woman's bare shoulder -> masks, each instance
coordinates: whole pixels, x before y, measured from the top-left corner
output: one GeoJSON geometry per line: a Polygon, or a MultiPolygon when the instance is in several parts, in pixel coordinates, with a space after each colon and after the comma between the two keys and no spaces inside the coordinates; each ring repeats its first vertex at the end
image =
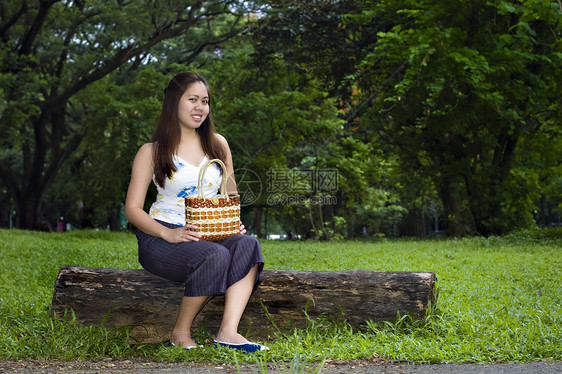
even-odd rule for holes
{"type": "Polygon", "coordinates": [[[139,149],[137,153],[137,157],[141,157],[145,158],[152,157],[154,153],[155,149],[155,144],[153,143],[144,143],[139,149]]]}
{"type": "Polygon", "coordinates": [[[156,148],[155,143],[145,143],[140,147],[139,152],[153,152],[155,149],[156,148]]]}
{"type": "Polygon", "coordinates": [[[228,143],[225,137],[222,135],[218,133],[215,133],[216,139],[222,144],[228,144],[228,143]]]}

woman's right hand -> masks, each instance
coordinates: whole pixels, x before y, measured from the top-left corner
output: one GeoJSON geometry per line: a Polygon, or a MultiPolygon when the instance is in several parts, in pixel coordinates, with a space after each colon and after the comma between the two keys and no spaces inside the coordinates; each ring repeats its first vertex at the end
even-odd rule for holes
{"type": "Polygon", "coordinates": [[[170,243],[178,243],[194,241],[199,241],[201,236],[196,230],[199,228],[196,225],[189,224],[185,225],[185,226],[173,229],[169,229],[165,230],[162,234],[163,239],[170,243]]]}

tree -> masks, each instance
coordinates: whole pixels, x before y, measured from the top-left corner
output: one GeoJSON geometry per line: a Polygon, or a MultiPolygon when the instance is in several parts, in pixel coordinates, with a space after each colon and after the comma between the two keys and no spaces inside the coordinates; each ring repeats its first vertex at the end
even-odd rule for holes
{"type": "Polygon", "coordinates": [[[469,233],[500,234],[514,228],[530,224],[536,192],[529,172],[523,174],[514,165],[516,153],[524,158],[531,150],[522,148],[522,144],[537,144],[526,140],[529,135],[544,131],[546,138],[559,133],[547,129],[560,123],[562,65],[561,38],[562,5],[558,2],[541,0],[505,1],[408,1],[386,0],[371,2],[337,1],[290,2],[278,0],[270,16],[261,22],[262,39],[258,50],[273,53],[278,49],[306,75],[316,77],[349,107],[346,129],[356,125],[363,131],[362,139],[384,149],[389,159],[397,158],[405,175],[416,175],[417,181],[429,181],[438,191],[449,235],[461,235],[469,233]],[[330,40],[319,41],[321,26],[330,23],[330,40]]]}
{"type": "Polygon", "coordinates": [[[128,83],[120,86],[116,77],[102,79],[94,83],[87,89],[76,95],[76,101],[87,103],[90,114],[83,119],[91,124],[87,137],[61,167],[51,187],[45,194],[43,216],[46,221],[52,222],[64,215],[65,221],[76,227],[109,227],[114,230],[121,229],[120,214],[125,199],[133,159],[140,146],[150,140],[162,104],[163,90],[174,71],[188,71],[185,66],[168,66],[165,72],[153,66],[140,68],[135,72],[128,72],[128,83]]]}
{"type": "MultiPolygon", "coordinates": [[[[317,207],[304,206],[318,193],[311,184],[298,178],[302,173],[313,173],[322,152],[342,127],[333,102],[325,93],[311,85],[304,85],[299,76],[290,71],[282,59],[272,59],[267,66],[255,63],[250,57],[254,51],[248,35],[228,42],[221,54],[221,58],[205,67],[213,71],[208,75],[216,99],[214,110],[218,131],[226,136],[232,150],[235,168],[247,170],[250,176],[261,183],[261,189],[254,191],[257,196],[244,207],[247,225],[258,235],[265,235],[264,221],[275,221],[287,231],[292,230],[307,237],[321,235],[312,231],[319,218],[311,217],[310,210],[317,207]]],[[[240,191],[244,198],[243,174],[237,176],[240,191]]]]}
{"type": "Polygon", "coordinates": [[[328,239],[336,237],[352,237],[364,234],[363,227],[369,235],[384,233],[394,235],[392,228],[404,213],[396,191],[386,184],[393,161],[386,161],[385,149],[378,144],[370,143],[370,132],[356,116],[351,99],[355,88],[348,78],[366,53],[363,48],[371,42],[366,38],[362,39],[354,38],[358,31],[369,32],[361,26],[344,28],[345,14],[360,14],[365,2],[352,0],[341,1],[303,0],[295,1],[277,0],[270,2],[264,17],[252,26],[252,34],[255,45],[254,61],[264,70],[273,70],[277,61],[284,61],[287,70],[299,80],[299,90],[304,92],[310,87],[325,91],[334,111],[338,114],[340,127],[322,144],[307,150],[309,154],[303,158],[304,163],[313,164],[316,169],[337,171],[338,179],[335,197],[336,203],[320,206],[311,204],[297,211],[295,205],[287,212],[294,216],[303,218],[293,226],[310,229],[305,220],[313,223],[313,229],[317,237],[328,239]]]}
{"type": "Polygon", "coordinates": [[[1,3],[0,8],[1,67],[0,74],[0,130],[3,135],[0,156],[0,176],[4,189],[16,206],[18,227],[37,228],[41,219],[41,208],[45,194],[61,167],[92,132],[98,131],[107,124],[87,120],[94,114],[87,95],[98,94],[93,83],[112,77],[113,84],[125,87],[133,71],[151,64],[164,68],[167,57],[178,62],[189,63],[204,51],[239,33],[244,27],[244,18],[251,9],[253,3],[244,1],[154,1],[146,2],[124,1],[82,1],[42,0],[1,3]]]}
{"type": "Polygon", "coordinates": [[[519,147],[527,135],[540,131],[550,122],[559,121],[562,56],[560,52],[562,9],[557,3],[538,1],[497,2],[483,1],[442,3],[437,1],[411,2],[385,1],[375,7],[375,11],[391,15],[399,13],[403,17],[388,31],[379,33],[371,54],[364,59],[361,67],[366,73],[359,80],[363,100],[372,100],[373,105],[365,112],[380,120],[374,123],[384,137],[399,149],[403,166],[409,170],[419,169],[431,177],[438,189],[448,222],[449,234],[477,233],[485,235],[505,233],[514,227],[528,225],[531,221],[529,212],[533,210],[532,187],[522,178],[518,178],[513,164],[516,152],[528,152],[519,147]],[[385,88],[371,83],[390,75],[398,72],[385,88]]]}

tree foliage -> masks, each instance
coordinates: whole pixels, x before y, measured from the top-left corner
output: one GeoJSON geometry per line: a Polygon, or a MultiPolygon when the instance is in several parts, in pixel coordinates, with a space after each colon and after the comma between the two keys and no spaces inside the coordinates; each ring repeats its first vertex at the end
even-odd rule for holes
{"type": "MultiPolygon", "coordinates": [[[[15,203],[20,227],[37,227],[42,217],[51,221],[61,213],[90,226],[116,221],[124,198],[131,162],[139,145],[149,140],[160,105],[163,86],[174,72],[194,69],[210,79],[217,130],[228,138],[239,173],[249,172],[262,183],[258,196],[244,208],[245,222],[257,234],[266,234],[268,225],[306,237],[326,239],[362,235],[422,235],[444,225],[450,235],[499,234],[537,222],[546,225],[562,213],[560,167],[561,133],[562,4],[552,0],[399,1],[395,0],[276,0],[259,2],[261,7],[246,1],[151,1],[143,3],[128,1],[16,1],[0,5],[0,130],[3,134],[0,156],[0,183],[2,216],[15,203]],[[337,172],[336,188],[321,185],[316,177],[324,171],[337,172]]],[[[244,173],[238,175],[240,187],[246,188],[244,173]]]]}
{"type": "Polygon", "coordinates": [[[414,2],[398,3],[391,1],[380,3],[379,11],[402,14],[406,18],[386,32],[381,32],[372,53],[363,60],[362,67],[379,76],[401,69],[389,88],[375,98],[372,108],[380,121],[377,126],[400,151],[403,164],[410,169],[417,168],[430,175],[438,188],[452,234],[480,233],[485,235],[503,233],[514,227],[528,224],[533,205],[533,190],[526,178],[518,176],[513,163],[518,148],[526,135],[539,131],[550,122],[560,120],[560,77],[562,62],[560,52],[562,9],[544,1],[504,2],[414,2]]]}
{"type": "MultiPolygon", "coordinates": [[[[239,33],[251,2],[227,1],[154,1],[145,2],[125,1],[79,1],[44,0],[40,1],[14,1],[0,4],[0,18],[1,58],[0,83],[2,99],[0,129],[4,135],[0,160],[0,176],[5,190],[17,208],[18,226],[26,228],[37,227],[41,218],[41,208],[46,192],[53,182],[60,168],[91,133],[108,130],[112,123],[91,121],[102,108],[89,102],[91,97],[117,94],[118,90],[111,91],[112,87],[128,85],[128,80],[135,77],[133,72],[150,64],[165,66],[162,60],[189,63],[204,51],[239,33]],[[98,86],[94,83],[104,80],[110,80],[98,86]]],[[[114,135],[122,133],[120,128],[114,135]]]]}
{"type": "Polygon", "coordinates": [[[341,128],[341,122],[331,99],[322,91],[303,81],[279,59],[272,59],[268,68],[254,65],[250,56],[254,52],[250,38],[245,37],[229,43],[220,59],[211,67],[213,71],[209,76],[217,98],[215,110],[218,131],[227,137],[234,157],[234,163],[239,172],[237,176],[240,193],[251,199],[246,206],[251,228],[261,236],[267,232],[264,221],[275,222],[286,231],[299,229],[299,233],[306,237],[323,236],[312,228],[318,222],[310,217],[310,201],[315,199],[319,193],[311,181],[297,180],[296,176],[304,170],[311,175],[317,170],[325,148],[337,135],[341,128]],[[252,185],[245,183],[244,178],[253,178],[249,183],[258,183],[253,191],[245,190],[252,185]],[[297,200],[294,204],[287,202],[297,200]]]}
{"type": "Polygon", "coordinates": [[[369,2],[341,1],[333,5],[326,1],[296,2],[276,1],[271,17],[263,21],[259,50],[271,53],[278,49],[308,75],[319,77],[349,106],[348,127],[359,125],[363,130],[363,139],[398,156],[401,168],[408,175],[418,175],[438,191],[450,235],[460,235],[468,233],[500,234],[513,228],[529,224],[540,192],[534,185],[534,177],[546,171],[517,168],[515,163],[517,153],[524,155],[529,151],[521,148],[527,137],[545,131],[548,137],[559,143],[561,65],[561,32],[562,8],[558,2],[538,0],[514,1],[405,1],[384,0],[369,2]],[[317,28],[327,20],[331,20],[333,33],[322,48],[314,48],[317,28]],[[291,21],[288,17],[298,12],[310,22],[291,21]],[[289,36],[297,42],[289,46],[289,36]],[[338,7],[348,10],[344,14],[338,7]]]}

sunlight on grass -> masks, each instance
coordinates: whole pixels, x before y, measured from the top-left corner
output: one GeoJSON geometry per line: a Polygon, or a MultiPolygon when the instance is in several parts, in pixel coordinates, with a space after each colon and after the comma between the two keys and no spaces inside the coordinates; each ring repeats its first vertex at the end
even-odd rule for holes
{"type": "Polygon", "coordinates": [[[0,262],[3,270],[0,276],[0,355],[3,359],[41,358],[75,358],[144,356],[160,361],[174,361],[178,360],[235,363],[291,362],[303,368],[314,362],[313,369],[326,359],[337,360],[361,359],[376,357],[410,363],[482,362],[521,362],[562,359],[562,283],[559,276],[562,272],[562,239],[559,230],[525,232],[501,238],[474,238],[424,241],[404,240],[313,242],[291,241],[262,241],[266,268],[301,270],[347,270],[354,269],[434,272],[438,278],[439,298],[436,310],[421,321],[411,321],[406,315],[395,322],[368,323],[364,331],[355,331],[344,322],[331,316],[309,321],[308,326],[285,335],[279,334],[268,344],[272,350],[254,355],[236,356],[231,350],[208,347],[188,352],[166,348],[162,345],[130,344],[127,329],[108,330],[101,326],[78,327],[71,321],[51,320],[49,311],[55,279],[62,265],[126,268],[141,268],[137,262],[136,239],[132,234],[101,231],[77,231],[65,233],[43,233],[0,229],[3,244],[0,262]]]}

